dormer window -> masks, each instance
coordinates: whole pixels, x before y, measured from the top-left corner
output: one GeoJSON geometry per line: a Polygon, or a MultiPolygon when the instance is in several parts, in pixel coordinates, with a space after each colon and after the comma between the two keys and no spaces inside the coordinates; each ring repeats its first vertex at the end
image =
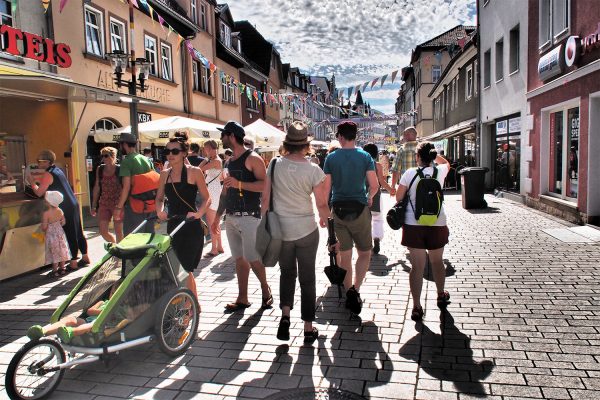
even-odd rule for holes
{"type": "Polygon", "coordinates": [[[220,39],[223,44],[227,47],[232,48],[231,28],[225,23],[222,21],[220,21],[220,39]]]}

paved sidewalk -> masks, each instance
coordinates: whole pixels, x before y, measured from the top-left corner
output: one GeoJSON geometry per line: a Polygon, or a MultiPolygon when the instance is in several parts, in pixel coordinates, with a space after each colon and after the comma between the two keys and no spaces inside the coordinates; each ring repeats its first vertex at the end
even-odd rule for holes
{"type": "MultiPolygon", "coordinates": [[[[447,286],[453,301],[443,316],[435,306],[435,287],[429,276],[424,285],[426,315],[422,325],[411,322],[408,277],[409,266],[398,232],[387,231],[380,256],[373,256],[372,266],[361,292],[365,302],[361,320],[351,319],[321,271],[327,260],[324,246],[320,249],[317,286],[318,300],[317,324],[322,338],[313,346],[303,346],[298,291],[296,308],[292,311],[291,342],[283,343],[275,338],[280,312],[278,307],[260,312],[260,290],[257,280],[251,276],[250,290],[253,306],[243,314],[223,314],[224,305],[236,298],[237,286],[232,259],[225,254],[206,262],[196,271],[201,307],[199,338],[185,355],[174,360],[163,355],[156,346],[148,346],[123,352],[106,366],[100,363],[79,366],[68,371],[52,399],[105,399],[110,398],[197,399],[262,398],[288,388],[336,387],[373,399],[466,399],[475,398],[502,399],[525,398],[576,399],[600,399],[600,245],[596,243],[565,243],[542,231],[571,225],[509,201],[486,197],[491,208],[469,212],[460,208],[460,195],[447,195],[446,202],[451,238],[444,257],[447,268],[447,286]]],[[[45,271],[0,283],[0,385],[4,383],[5,369],[15,351],[27,340],[22,335],[33,323],[44,323],[84,271],[72,273],[56,281],[45,276],[45,271]]],[[[273,268],[267,272],[277,302],[279,269],[273,268]]],[[[95,254],[101,254],[100,238],[91,239],[95,254]]],[[[321,231],[321,243],[326,241],[326,231],[321,231]]],[[[0,398],[7,396],[0,386],[0,398]]]]}

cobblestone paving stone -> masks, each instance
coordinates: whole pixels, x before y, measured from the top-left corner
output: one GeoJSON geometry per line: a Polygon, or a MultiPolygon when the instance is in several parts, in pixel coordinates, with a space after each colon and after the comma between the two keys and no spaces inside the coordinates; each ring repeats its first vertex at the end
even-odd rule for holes
{"type": "MultiPolygon", "coordinates": [[[[447,272],[447,287],[453,299],[446,313],[439,314],[433,280],[428,273],[424,288],[426,314],[422,325],[411,322],[408,277],[410,266],[398,232],[387,231],[380,254],[372,258],[372,266],[361,291],[365,303],[360,320],[350,318],[324,274],[317,273],[318,312],[317,323],[321,336],[314,346],[303,346],[298,291],[296,308],[292,311],[291,342],[284,343],[275,339],[280,309],[259,310],[261,294],[257,280],[251,276],[250,291],[253,306],[243,313],[225,314],[221,310],[238,294],[233,261],[226,254],[204,262],[196,272],[202,310],[197,340],[185,355],[172,360],[150,344],[123,352],[107,364],[97,363],[78,366],[68,371],[52,399],[92,399],[125,398],[156,399],[205,399],[262,398],[289,388],[335,387],[374,399],[517,399],[600,399],[600,246],[596,244],[568,244],[543,233],[543,229],[564,227],[569,224],[509,201],[487,196],[490,209],[469,211],[461,209],[459,195],[447,195],[446,202],[451,237],[444,256],[447,272]]],[[[46,276],[47,270],[0,283],[0,398],[5,398],[4,375],[11,357],[26,340],[22,335],[31,324],[44,323],[85,271],[73,272],[57,281],[46,276]]],[[[273,268],[267,271],[277,303],[279,269],[273,268]]],[[[103,253],[97,233],[89,243],[96,258],[103,253]]],[[[328,262],[324,246],[320,247],[318,271],[328,262]]],[[[325,242],[326,232],[321,230],[321,243],[325,242]]]]}

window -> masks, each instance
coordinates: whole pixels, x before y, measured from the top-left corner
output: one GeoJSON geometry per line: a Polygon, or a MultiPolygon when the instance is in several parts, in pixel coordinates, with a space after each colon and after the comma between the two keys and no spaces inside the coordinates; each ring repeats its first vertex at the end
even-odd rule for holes
{"type": "Polygon", "coordinates": [[[276,69],[276,59],[274,54],[272,54],[271,59],[271,69],[276,69]]]}
{"type": "Polygon", "coordinates": [[[473,85],[473,90],[476,96],[478,92],[479,83],[478,78],[478,63],[477,59],[474,63],[473,74],[474,74],[473,85]]]}
{"type": "Polygon", "coordinates": [[[294,82],[296,87],[300,87],[300,82],[299,77],[298,75],[294,75],[294,82]]]}
{"type": "Polygon", "coordinates": [[[458,106],[458,75],[457,78],[454,79],[453,84],[453,88],[454,104],[454,108],[457,108],[458,106]]]}
{"type": "Polygon", "coordinates": [[[230,104],[235,104],[235,85],[229,82],[227,77],[225,76],[224,75],[221,81],[222,91],[222,100],[225,102],[232,103],[230,104]]]}
{"type": "Polygon", "coordinates": [[[465,100],[469,100],[472,98],[473,94],[473,65],[468,65],[466,70],[465,95],[465,100]]]}
{"type": "Polygon", "coordinates": [[[490,87],[491,83],[491,51],[489,48],[484,54],[484,88],[490,87]]]}
{"type": "Polygon", "coordinates": [[[510,31],[510,44],[509,65],[510,69],[509,70],[511,74],[519,70],[519,63],[520,41],[520,32],[519,25],[518,25],[510,31]]]}
{"type": "Polygon", "coordinates": [[[247,103],[247,107],[253,110],[258,110],[258,106],[257,101],[253,95],[256,88],[250,85],[247,85],[247,90],[249,90],[250,94],[250,98],[249,98],[247,103]]]}
{"type": "MultiPolygon", "coordinates": [[[[0,0],[0,23],[11,26],[14,26],[12,10],[12,5],[10,0],[0,0]]],[[[4,43],[4,34],[0,38],[0,45],[1,45],[0,49],[4,49],[6,47],[4,43]]]]}
{"type": "Polygon", "coordinates": [[[440,78],[441,74],[441,65],[432,65],[432,83],[436,83],[440,78]]]}
{"type": "Polygon", "coordinates": [[[166,80],[173,81],[174,79],[173,74],[172,61],[171,46],[161,41],[161,64],[162,78],[166,80]]]}
{"type": "Polygon", "coordinates": [[[192,21],[196,24],[198,23],[197,12],[197,5],[196,0],[191,0],[190,5],[190,12],[192,21]]]}
{"type": "Polygon", "coordinates": [[[104,54],[104,49],[103,14],[99,11],[91,7],[86,5],[84,9],[85,15],[86,52],[102,57],[104,54]]]}
{"type": "Polygon", "coordinates": [[[194,61],[193,64],[193,73],[195,70],[194,81],[194,89],[200,92],[208,95],[212,95],[211,84],[210,86],[211,71],[203,63],[194,61]]]}
{"type": "Polygon", "coordinates": [[[231,28],[226,24],[222,21],[220,23],[220,41],[226,46],[230,48],[232,48],[231,34],[231,28]]]}
{"type": "Polygon", "coordinates": [[[560,40],[570,32],[570,0],[539,0],[539,48],[543,49],[551,45],[554,39],[555,43],[560,40]]]}
{"type": "Polygon", "coordinates": [[[206,17],[207,11],[207,7],[205,3],[201,1],[200,4],[200,12],[199,25],[202,30],[207,31],[208,31],[207,20],[207,15],[206,17]]]}
{"type": "Polygon", "coordinates": [[[273,102],[272,97],[273,91],[272,87],[269,87],[269,95],[270,93],[269,100],[269,104],[272,108],[273,106],[273,102]]]}
{"type": "Polygon", "coordinates": [[[562,198],[576,199],[578,196],[578,170],[579,148],[579,107],[559,111],[550,114],[550,157],[549,192],[558,195],[562,198]]]}
{"type": "Polygon", "coordinates": [[[450,86],[447,86],[445,92],[445,106],[444,111],[446,115],[448,112],[450,100],[450,86]]]}
{"type": "Polygon", "coordinates": [[[148,62],[150,62],[150,74],[156,76],[158,75],[157,58],[157,46],[156,39],[145,34],[144,39],[145,57],[148,62]]]}
{"type": "Polygon", "coordinates": [[[503,39],[501,39],[496,43],[495,50],[495,74],[496,82],[501,81],[503,78],[503,39]]]}
{"type": "Polygon", "coordinates": [[[111,17],[110,20],[110,25],[111,47],[112,51],[120,51],[126,53],[125,27],[125,24],[111,17]]]}
{"type": "Polygon", "coordinates": [[[198,69],[198,62],[194,61],[192,63],[192,74],[193,90],[198,92],[199,88],[198,69]]]}

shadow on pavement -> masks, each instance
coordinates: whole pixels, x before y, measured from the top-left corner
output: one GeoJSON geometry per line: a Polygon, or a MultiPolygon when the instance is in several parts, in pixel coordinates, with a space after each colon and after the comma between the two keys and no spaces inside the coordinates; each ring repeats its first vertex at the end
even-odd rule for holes
{"type": "Polygon", "coordinates": [[[81,276],[74,276],[67,274],[58,278],[53,276],[51,267],[44,267],[16,277],[5,280],[1,282],[2,288],[0,291],[0,303],[5,303],[31,290],[42,287],[49,289],[43,293],[46,297],[42,299],[35,300],[32,304],[43,304],[53,300],[58,296],[68,294],[81,278],[81,276]]]}
{"type": "Polygon", "coordinates": [[[400,350],[400,355],[405,358],[414,361],[430,376],[439,380],[451,381],[460,393],[466,393],[478,397],[487,397],[482,381],[489,375],[494,367],[493,361],[487,360],[476,362],[473,358],[473,351],[470,347],[470,337],[464,334],[455,326],[453,317],[447,310],[440,314],[440,325],[441,335],[433,332],[423,323],[417,324],[417,329],[421,331],[406,343],[400,350]]]}
{"type": "Polygon", "coordinates": [[[467,209],[466,211],[472,214],[495,214],[502,213],[502,211],[498,208],[494,207],[490,207],[488,206],[487,208],[479,209],[467,209]]]}

